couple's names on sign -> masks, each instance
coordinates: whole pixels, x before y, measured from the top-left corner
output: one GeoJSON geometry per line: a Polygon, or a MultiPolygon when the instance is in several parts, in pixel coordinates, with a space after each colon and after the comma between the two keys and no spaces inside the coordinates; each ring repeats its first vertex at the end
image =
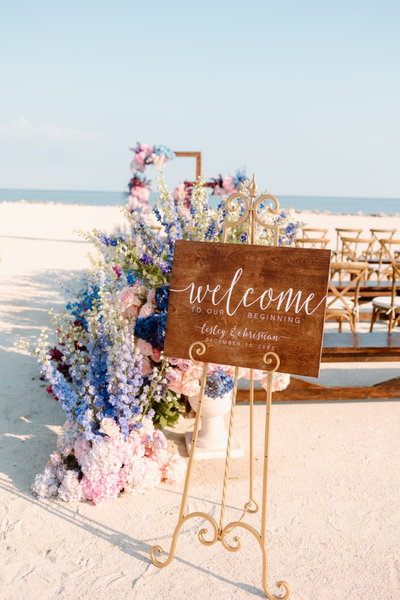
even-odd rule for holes
{"type": "Polygon", "coordinates": [[[253,246],[217,243],[177,241],[175,245],[164,352],[168,357],[187,358],[190,345],[195,342],[203,342],[207,350],[201,357],[201,361],[261,369],[267,369],[262,357],[269,351],[275,352],[280,358],[279,371],[294,374],[317,377],[319,373],[331,252],[327,250],[281,247],[253,246]]]}

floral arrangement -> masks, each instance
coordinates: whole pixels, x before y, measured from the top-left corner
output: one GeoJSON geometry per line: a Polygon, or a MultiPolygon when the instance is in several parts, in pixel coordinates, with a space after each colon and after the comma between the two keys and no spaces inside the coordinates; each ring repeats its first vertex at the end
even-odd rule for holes
{"type": "Polygon", "coordinates": [[[223,197],[223,196],[231,194],[240,190],[241,186],[248,180],[244,170],[237,170],[234,176],[226,176],[224,177],[220,174],[218,177],[211,180],[213,192],[215,195],[223,197]]]}
{"type": "MultiPolygon", "coordinates": [[[[115,237],[105,238],[103,233],[96,232],[90,239],[100,246],[107,247],[107,260],[113,262],[118,270],[131,273],[154,293],[157,300],[158,312],[137,318],[134,331],[140,347],[151,356],[154,351],[162,352],[164,339],[168,306],[168,297],[174,245],[177,239],[184,239],[202,241],[220,241],[227,214],[223,200],[216,208],[211,208],[204,178],[200,178],[193,185],[189,207],[185,207],[185,200],[181,197],[177,200],[169,193],[162,176],[159,180],[160,200],[155,204],[154,215],[158,222],[161,234],[154,231],[139,215],[131,213],[127,215],[132,230],[127,238],[115,237]]],[[[170,391],[190,397],[199,393],[202,369],[188,360],[162,358],[167,362],[166,377],[170,391]]],[[[280,225],[279,245],[295,245],[296,235],[303,224],[293,220],[289,210],[282,211],[278,214],[272,214],[266,204],[260,207],[260,217],[264,222],[280,225]]],[[[208,389],[214,398],[218,391],[233,389],[233,368],[225,365],[210,365],[208,375],[208,389]]],[[[274,377],[274,391],[286,388],[289,382],[289,375],[276,373],[274,377]]],[[[272,234],[270,230],[260,229],[256,237],[257,243],[265,245],[272,244],[272,234]]],[[[247,238],[247,230],[243,229],[229,232],[230,241],[245,242],[247,238]]],[[[267,384],[266,371],[255,371],[255,377],[265,388],[267,384]]],[[[232,215],[232,220],[237,220],[241,210],[240,205],[232,215]]],[[[239,377],[249,377],[249,371],[241,368],[239,377]]],[[[248,183],[242,183],[242,189],[246,190],[248,183]]]]}
{"type": "Polygon", "coordinates": [[[167,451],[167,442],[163,433],[155,429],[150,418],[143,419],[141,428],[131,430],[127,438],[124,438],[114,420],[110,418],[103,418],[100,430],[102,436],[97,435],[90,443],[80,430],[66,422],[58,441],[58,449],[52,453],[43,473],[37,475],[32,486],[34,492],[40,499],[55,496],[64,501],[75,502],[90,500],[97,505],[116,499],[122,491],[132,495],[143,493],[156,486],[162,481],[169,483],[179,482],[184,478],[186,463],[178,454],[172,455],[167,451]]]}
{"type": "MultiPolygon", "coordinates": [[[[215,209],[209,205],[209,194],[203,177],[193,184],[189,207],[185,207],[183,198],[174,199],[161,176],[159,180],[160,197],[151,212],[159,225],[158,230],[148,224],[138,212],[127,209],[126,214],[130,228],[129,233],[109,235],[98,231],[83,235],[101,250],[101,259],[85,275],[84,285],[69,304],[61,320],[53,319],[60,346],[49,351],[44,333],[33,352],[51,391],[59,401],[66,414],[67,422],[58,442],[59,450],[52,454],[44,472],[36,477],[33,490],[40,497],[57,496],[63,500],[91,500],[96,504],[116,498],[123,491],[133,494],[143,492],[162,481],[180,481],[185,469],[185,460],[167,452],[165,436],[156,428],[174,423],[179,416],[179,395],[194,396],[199,392],[202,367],[187,360],[166,358],[163,353],[174,245],[177,239],[218,242],[221,238],[223,225],[228,216],[223,199],[215,209]]],[[[265,223],[279,224],[279,245],[295,246],[296,235],[303,224],[293,220],[289,209],[273,215],[265,204],[259,208],[259,215],[265,223]]],[[[215,398],[232,390],[234,368],[226,365],[209,365],[206,394],[215,398]]],[[[229,230],[228,241],[246,243],[248,231],[244,227],[229,230]]],[[[273,391],[285,389],[289,382],[289,375],[274,373],[273,391]]],[[[256,234],[256,243],[267,245],[272,243],[270,231],[260,228],[256,234]]],[[[156,153],[138,145],[138,164],[146,164],[146,157],[156,153]]],[[[265,388],[267,379],[265,371],[255,371],[254,376],[265,388]]],[[[237,221],[242,209],[239,203],[229,218],[237,221]]],[[[239,377],[249,377],[249,370],[240,368],[239,377]]],[[[250,182],[239,185],[244,192],[250,182]]]]}
{"type": "Polygon", "coordinates": [[[33,349],[43,377],[49,384],[48,389],[60,403],[68,419],[58,443],[60,451],[52,454],[44,472],[36,477],[32,490],[40,497],[57,496],[66,501],[91,500],[96,504],[115,498],[122,490],[133,494],[146,491],[161,481],[171,482],[180,481],[187,465],[181,457],[167,453],[165,436],[154,428],[174,424],[179,417],[179,405],[176,394],[168,388],[166,373],[167,363],[161,360],[161,351],[154,346],[163,344],[163,330],[158,337],[151,328],[153,347],[145,340],[136,338],[134,331],[136,322],[140,323],[150,316],[157,317],[165,307],[165,294],[146,290],[129,272],[127,276],[117,272],[112,265],[105,264],[85,273],[85,284],[74,301],[69,303],[61,320],[53,319],[59,342],[59,348],[48,349],[46,342],[47,335],[42,332],[37,349],[33,349]]]}
{"type": "Polygon", "coordinates": [[[151,181],[146,178],[146,170],[148,166],[154,166],[159,169],[169,160],[172,160],[175,156],[174,152],[164,145],[156,145],[150,146],[146,144],[137,143],[136,147],[129,149],[135,154],[130,166],[133,176],[128,185],[129,190],[128,201],[128,206],[131,211],[136,210],[142,211],[144,207],[148,202],[151,188],[151,181]]]}
{"type": "MultiPolygon", "coordinates": [[[[227,176],[223,177],[221,174],[216,178],[211,178],[211,180],[205,184],[211,190],[214,195],[222,197],[226,195],[229,195],[239,190],[242,185],[248,180],[244,170],[238,170],[234,176],[227,176]]],[[[188,210],[190,206],[192,193],[194,186],[193,182],[185,181],[176,187],[173,193],[173,197],[175,201],[182,200],[184,208],[188,210]]]]}

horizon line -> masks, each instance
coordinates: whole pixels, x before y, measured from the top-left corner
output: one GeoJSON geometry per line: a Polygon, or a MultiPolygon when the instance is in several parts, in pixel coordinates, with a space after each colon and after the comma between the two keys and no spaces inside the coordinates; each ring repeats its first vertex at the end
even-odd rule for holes
{"type": "MultiPolygon", "coordinates": [[[[400,202],[400,196],[396,197],[380,196],[340,196],[338,195],[334,196],[319,194],[296,194],[274,193],[273,195],[279,199],[279,197],[294,198],[317,198],[336,199],[340,198],[345,199],[356,199],[399,200],[400,202]]],[[[65,192],[102,193],[129,194],[128,190],[93,190],[85,189],[81,190],[77,189],[60,189],[30,188],[0,188],[0,191],[42,192],[65,192]]],[[[157,191],[151,191],[150,194],[157,194],[157,191]]]]}

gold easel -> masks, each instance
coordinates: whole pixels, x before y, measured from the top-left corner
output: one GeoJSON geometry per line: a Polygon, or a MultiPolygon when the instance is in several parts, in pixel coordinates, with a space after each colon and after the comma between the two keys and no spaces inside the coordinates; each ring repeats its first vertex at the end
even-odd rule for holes
{"type": "MultiPolygon", "coordinates": [[[[198,538],[203,545],[210,546],[220,541],[225,549],[231,552],[237,552],[243,544],[238,536],[233,537],[234,545],[230,545],[226,538],[236,527],[241,527],[253,534],[260,546],[262,554],[262,584],[266,597],[270,600],[287,600],[290,595],[289,584],[280,580],[276,585],[284,590],[284,595],[276,596],[269,591],[267,584],[267,566],[266,531],[268,483],[268,472],[270,419],[273,381],[273,374],[279,367],[280,359],[274,352],[267,352],[262,359],[268,366],[275,359],[275,366],[267,371],[267,398],[265,424],[263,479],[261,514],[261,533],[257,532],[255,528],[242,521],[247,513],[258,513],[259,506],[253,497],[253,472],[254,450],[253,446],[254,430],[254,376],[253,369],[250,370],[250,438],[249,499],[239,520],[224,525],[224,518],[231,446],[233,431],[239,367],[235,367],[234,383],[228,435],[219,524],[209,515],[203,512],[193,512],[185,515],[193,462],[195,454],[209,363],[204,363],[199,398],[187,471],[179,516],[172,540],[169,555],[165,562],[160,562],[157,557],[161,555],[163,551],[159,545],[154,546],[149,553],[154,566],[162,568],[170,564],[174,557],[178,536],[181,528],[188,519],[195,517],[206,519],[212,526],[214,535],[210,541],[203,538],[209,531],[204,528],[199,531],[198,538]]],[[[226,242],[229,228],[242,225],[245,221],[249,221],[248,243],[255,246],[255,224],[258,223],[262,228],[273,230],[274,246],[278,246],[279,226],[264,223],[256,213],[261,202],[270,200],[276,205],[269,211],[275,214],[279,208],[279,201],[272,195],[264,194],[255,199],[257,195],[257,186],[254,174],[249,190],[249,195],[239,192],[229,196],[226,203],[227,212],[235,211],[233,201],[239,198],[243,200],[245,206],[244,215],[234,222],[225,222],[223,229],[222,242],[226,242]]],[[[193,362],[197,362],[193,355],[200,358],[205,352],[207,347],[201,342],[194,342],[189,349],[189,356],[193,362]]]]}

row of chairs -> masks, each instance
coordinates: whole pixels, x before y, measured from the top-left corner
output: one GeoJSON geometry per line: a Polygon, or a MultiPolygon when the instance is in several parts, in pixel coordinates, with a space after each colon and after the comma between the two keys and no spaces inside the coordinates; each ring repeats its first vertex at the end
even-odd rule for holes
{"type": "MultiPolygon", "coordinates": [[[[333,258],[338,262],[361,262],[368,263],[368,270],[363,274],[364,281],[369,280],[373,274],[379,282],[386,278],[390,280],[391,268],[391,262],[396,256],[400,255],[400,240],[394,238],[397,229],[370,229],[370,237],[361,237],[363,229],[353,229],[337,228],[336,250],[333,251],[333,258]]],[[[331,239],[326,237],[328,229],[318,229],[304,228],[302,231],[302,237],[297,239],[297,245],[301,247],[318,248],[326,249],[331,239]]]]}
{"type": "MultiPolygon", "coordinates": [[[[360,287],[368,272],[369,264],[364,262],[331,262],[331,279],[328,285],[328,295],[326,309],[326,320],[333,318],[339,323],[339,334],[342,330],[342,322],[347,320],[353,333],[355,333],[359,314],[359,305],[360,287]],[[338,289],[333,280],[336,273],[340,278],[340,274],[348,276],[347,282],[338,289]]],[[[374,325],[380,316],[386,315],[388,319],[389,334],[400,321],[400,298],[397,294],[397,283],[400,279],[400,260],[393,259],[390,265],[391,291],[388,296],[379,296],[372,299],[372,308],[370,328],[371,333],[374,325]]]]}
{"type": "MultiPolygon", "coordinates": [[[[390,295],[372,298],[372,309],[370,327],[371,333],[377,320],[385,314],[388,320],[389,332],[400,322],[400,299],[397,295],[397,284],[400,280],[400,239],[395,238],[396,229],[370,229],[370,237],[362,237],[363,229],[355,229],[337,228],[336,248],[333,252],[326,313],[326,319],[334,318],[338,323],[341,333],[343,321],[347,321],[350,325],[351,330],[355,333],[359,314],[359,299],[361,285],[370,279],[372,275],[376,275],[379,283],[385,279],[392,281],[390,295]],[[334,283],[339,283],[339,288],[334,283]]],[[[303,228],[302,237],[297,239],[298,246],[313,248],[327,248],[330,241],[327,237],[328,229],[321,229],[303,228]]]]}

